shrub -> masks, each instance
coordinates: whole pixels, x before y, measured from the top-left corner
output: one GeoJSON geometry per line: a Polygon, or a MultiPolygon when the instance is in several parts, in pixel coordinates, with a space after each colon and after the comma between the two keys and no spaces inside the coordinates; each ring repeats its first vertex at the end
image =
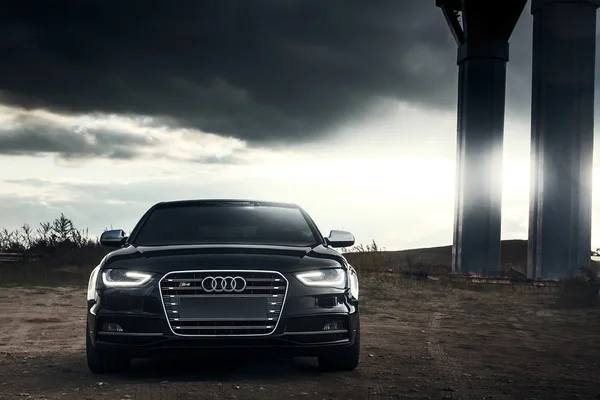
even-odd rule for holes
{"type": "Polygon", "coordinates": [[[88,266],[96,264],[109,250],[100,245],[98,239],[89,237],[87,230],[80,230],[76,228],[71,220],[61,213],[59,217],[50,222],[42,222],[35,231],[28,224],[24,224],[21,228],[14,231],[0,230],[0,252],[7,253],[17,253],[23,255],[21,263],[42,263],[46,266],[88,266]]]}
{"type": "Polygon", "coordinates": [[[340,252],[344,253],[350,263],[360,272],[360,270],[365,270],[382,269],[387,262],[384,255],[385,248],[380,248],[373,239],[372,243],[365,245],[361,244],[348,248],[342,248],[340,252]]]}

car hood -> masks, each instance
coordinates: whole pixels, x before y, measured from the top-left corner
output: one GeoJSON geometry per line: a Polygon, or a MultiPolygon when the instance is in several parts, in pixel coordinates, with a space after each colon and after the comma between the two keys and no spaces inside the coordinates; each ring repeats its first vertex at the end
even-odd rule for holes
{"type": "Polygon", "coordinates": [[[101,268],[122,268],[161,273],[172,271],[225,269],[240,270],[273,270],[281,272],[293,272],[317,268],[338,267],[345,261],[342,255],[333,249],[322,245],[307,247],[265,245],[192,245],[170,246],[130,246],[109,253],[101,262],[101,268]]]}

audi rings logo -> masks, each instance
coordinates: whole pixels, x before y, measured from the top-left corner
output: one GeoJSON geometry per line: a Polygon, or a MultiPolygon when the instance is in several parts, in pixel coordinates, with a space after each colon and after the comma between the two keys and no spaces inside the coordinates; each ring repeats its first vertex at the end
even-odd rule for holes
{"type": "Polygon", "coordinates": [[[215,293],[224,292],[228,293],[235,292],[241,292],[245,290],[246,286],[246,280],[239,276],[234,277],[230,276],[223,277],[219,276],[215,277],[209,276],[202,279],[201,286],[204,291],[209,293],[212,292],[217,292],[215,293]]]}

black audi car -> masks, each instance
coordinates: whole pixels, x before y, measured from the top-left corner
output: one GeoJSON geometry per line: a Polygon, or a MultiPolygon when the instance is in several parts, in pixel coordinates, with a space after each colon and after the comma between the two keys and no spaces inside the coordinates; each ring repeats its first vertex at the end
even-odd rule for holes
{"type": "Polygon", "coordinates": [[[332,231],[324,238],[309,215],[297,205],[271,202],[232,200],[187,200],[157,203],[146,212],[128,236],[121,230],[106,231],[101,235],[100,244],[119,248],[107,255],[93,271],[89,279],[87,298],[86,350],[88,366],[93,373],[126,371],[132,358],[175,357],[194,357],[202,355],[239,355],[245,351],[263,354],[272,349],[277,354],[317,357],[321,368],[332,370],[353,370],[359,362],[360,332],[358,305],[359,286],[356,271],[335,248],[354,245],[354,235],[344,231],[332,231]]]}

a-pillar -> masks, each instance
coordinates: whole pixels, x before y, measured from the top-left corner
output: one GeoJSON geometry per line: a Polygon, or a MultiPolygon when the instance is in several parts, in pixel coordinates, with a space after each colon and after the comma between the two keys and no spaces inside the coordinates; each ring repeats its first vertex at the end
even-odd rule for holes
{"type": "Polygon", "coordinates": [[[591,211],[592,189],[596,22],[596,11],[600,4],[600,0],[533,0],[531,7],[533,18],[533,50],[530,203],[528,258],[528,276],[534,278],[546,278],[557,279],[578,274],[580,269],[590,266],[591,240],[591,211]]]}
{"type": "Polygon", "coordinates": [[[490,274],[500,270],[502,172],[502,159],[504,128],[506,74],[506,65],[509,58],[509,38],[525,6],[526,0],[503,0],[491,1],[465,0],[461,1],[439,0],[435,3],[441,8],[459,47],[457,61],[459,69],[458,96],[458,127],[454,233],[453,248],[453,272],[465,274],[490,274]],[[457,21],[457,11],[461,13],[462,25],[457,21]]]}

